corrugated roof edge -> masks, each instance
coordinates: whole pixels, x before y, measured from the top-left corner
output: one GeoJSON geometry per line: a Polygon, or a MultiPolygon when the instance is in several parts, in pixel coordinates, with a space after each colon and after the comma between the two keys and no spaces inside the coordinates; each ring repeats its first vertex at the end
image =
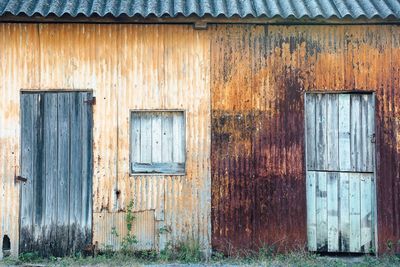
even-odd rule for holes
{"type": "Polygon", "coordinates": [[[188,14],[184,14],[180,12],[172,15],[172,16],[168,13],[161,14],[151,13],[144,15],[138,12],[132,14],[122,13],[114,14],[111,12],[101,14],[95,11],[90,15],[80,12],[75,14],[65,13],[61,15],[53,12],[49,12],[44,14],[39,12],[31,13],[31,14],[23,12],[12,13],[12,12],[7,11],[0,14],[0,18],[6,16],[16,16],[35,17],[39,16],[45,18],[50,16],[54,16],[59,18],[66,17],[76,18],[77,17],[82,17],[90,18],[95,16],[102,17],[109,17],[118,18],[123,16],[128,17],[140,17],[144,19],[151,17],[152,18],[163,18],[174,19],[180,17],[188,18],[189,17],[196,17],[200,19],[207,17],[216,18],[214,19],[221,18],[229,19],[232,18],[243,18],[266,19],[274,19],[278,18],[285,19],[351,19],[396,19],[400,21],[394,14],[390,14],[386,16],[380,16],[378,13],[372,16],[368,16],[364,14],[355,17],[348,14],[340,17],[336,15],[328,16],[316,15],[318,16],[310,16],[306,15],[300,16],[291,15],[287,16],[275,15],[271,17],[266,14],[262,14],[258,16],[254,16],[250,14],[243,16],[237,13],[228,16],[222,13],[221,13],[216,16],[210,13],[205,13],[200,15],[194,12],[188,14]]]}

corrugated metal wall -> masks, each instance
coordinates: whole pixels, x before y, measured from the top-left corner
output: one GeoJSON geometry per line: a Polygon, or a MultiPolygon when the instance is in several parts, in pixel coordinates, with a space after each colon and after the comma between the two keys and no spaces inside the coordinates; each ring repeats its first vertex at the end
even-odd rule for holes
{"type": "Polygon", "coordinates": [[[1,24],[0,29],[0,89],[1,93],[0,104],[0,206],[0,236],[9,235],[12,243],[12,254],[17,253],[18,239],[19,185],[14,183],[14,176],[19,174],[19,105],[20,89],[93,89],[97,99],[94,109],[93,149],[94,163],[93,191],[94,229],[101,227],[111,228],[95,231],[93,241],[102,241],[106,239],[104,233],[110,232],[112,225],[102,225],[101,215],[105,212],[113,213],[124,212],[130,200],[134,201],[133,212],[152,211],[153,219],[140,219],[144,226],[149,223],[154,223],[154,248],[162,247],[169,241],[174,243],[189,238],[198,239],[206,251],[210,245],[210,162],[210,136],[209,41],[206,31],[194,31],[191,26],[88,25],[54,24],[1,24]],[[186,111],[187,125],[186,158],[187,174],[183,176],[129,176],[129,127],[130,109],[156,109],[181,109],[186,111]],[[159,234],[160,227],[165,230],[159,234]]]}
{"type": "MultiPolygon", "coordinates": [[[[199,238],[206,249],[211,237],[210,206],[212,210],[211,222],[214,247],[218,249],[253,248],[263,242],[284,249],[306,245],[306,202],[304,156],[304,114],[303,95],[305,91],[357,90],[377,92],[377,136],[378,238],[380,251],[385,251],[389,241],[396,245],[400,235],[400,159],[400,107],[399,78],[400,72],[400,31],[398,26],[290,26],[222,25],[210,26],[207,31],[196,31],[187,25],[157,25],[1,24],[0,29],[0,128],[0,218],[1,222],[0,235],[9,234],[15,254],[18,240],[18,185],[14,184],[13,176],[19,173],[19,89],[93,89],[98,101],[94,109],[94,210],[96,215],[123,211],[130,199],[134,199],[134,212],[154,210],[155,246],[161,247],[169,240],[176,241],[190,237],[199,238]],[[187,110],[187,176],[129,176],[129,109],[183,109],[187,110]],[[159,228],[169,230],[159,236],[159,228]]],[[[94,241],[105,239],[95,230],[94,241]]]]}
{"type": "Polygon", "coordinates": [[[212,237],[214,248],[236,253],[238,249],[255,248],[261,244],[272,245],[282,250],[306,246],[306,199],[304,145],[304,110],[303,97],[305,91],[376,91],[377,137],[377,187],[378,234],[379,250],[384,253],[391,242],[394,250],[400,251],[399,244],[395,245],[400,238],[400,217],[398,212],[400,203],[400,168],[399,164],[400,148],[400,89],[399,85],[400,49],[399,26],[265,26],[244,25],[240,26],[216,26],[211,29],[212,35],[211,47],[212,71],[211,81],[212,99],[212,237]]]}
{"type": "MultiPolygon", "coordinates": [[[[26,87],[38,87],[38,77],[36,68],[27,68],[36,64],[36,53],[31,51],[30,46],[36,44],[30,40],[35,39],[35,32],[29,29],[37,27],[33,25],[28,27],[18,25],[14,26],[5,25],[1,25],[0,44],[0,78],[0,89],[1,93],[0,104],[0,240],[2,243],[4,235],[8,235],[11,242],[11,250],[14,256],[18,249],[19,207],[19,186],[14,181],[14,177],[19,174],[20,152],[20,124],[19,89],[26,87]]],[[[2,255],[2,251],[0,251],[0,258],[2,255]]]]}

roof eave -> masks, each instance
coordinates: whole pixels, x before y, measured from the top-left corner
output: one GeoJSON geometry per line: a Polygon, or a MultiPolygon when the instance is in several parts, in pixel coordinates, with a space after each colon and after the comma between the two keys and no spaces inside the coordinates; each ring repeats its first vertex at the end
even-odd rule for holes
{"type": "Polygon", "coordinates": [[[123,15],[116,17],[110,14],[105,16],[93,15],[89,17],[83,15],[79,15],[75,17],[68,15],[64,15],[60,17],[53,14],[46,16],[42,16],[38,14],[34,14],[30,16],[23,14],[14,15],[7,13],[0,16],[0,22],[31,23],[88,23],[111,24],[119,23],[126,24],[195,24],[199,22],[209,24],[259,24],[282,25],[343,25],[352,24],[356,25],[373,24],[400,24],[400,19],[390,16],[385,18],[375,17],[371,18],[361,17],[357,18],[347,17],[341,18],[335,17],[325,18],[320,16],[313,18],[307,17],[297,18],[293,16],[285,18],[278,16],[271,18],[265,16],[255,17],[251,16],[243,17],[237,16],[227,17],[223,16],[215,17],[208,15],[201,17],[194,15],[186,16],[182,15],[178,15],[174,17],[159,17],[152,15],[145,17],[139,15],[131,16],[123,15]]]}

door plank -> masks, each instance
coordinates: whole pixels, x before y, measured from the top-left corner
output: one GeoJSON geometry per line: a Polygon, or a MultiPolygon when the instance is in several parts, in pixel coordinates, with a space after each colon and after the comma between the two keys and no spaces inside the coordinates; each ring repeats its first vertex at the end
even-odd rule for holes
{"type": "Polygon", "coordinates": [[[352,171],[362,171],[362,167],[361,165],[362,161],[361,154],[360,155],[362,145],[361,140],[361,110],[360,95],[352,95],[351,98],[351,157],[352,171]]]}
{"type": "Polygon", "coordinates": [[[318,94],[316,102],[316,134],[316,170],[326,170],[328,160],[327,159],[327,150],[326,146],[327,141],[326,135],[327,137],[326,129],[327,125],[326,118],[326,114],[327,98],[325,94],[318,94]]]}
{"type": "Polygon", "coordinates": [[[81,194],[82,198],[81,205],[81,234],[83,237],[82,243],[87,244],[91,242],[91,230],[90,226],[92,214],[90,205],[92,194],[91,195],[92,190],[91,157],[91,135],[89,129],[92,128],[90,115],[92,106],[84,102],[92,99],[92,94],[90,93],[84,92],[80,94],[80,100],[81,128],[81,140],[82,144],[81,161],[82,161],[81,172],[82,176],[80,184],[81,184],[81,194]]]}
{"type": "Polygon", "coordinates": [[[339,142],[338,131],[339,131],[338,126],[338,94],[328,94],[327,97],[326,128],[326,145],[327,151],[326,166],[326,170],[337,171],[339,167],[339,147],[338,140],[339,142]]]}
{"type": "Polygon", "coordinates": [[[375,117],[375,105],[374,94],[373,96],[372,94],[368,96],[367,121],[367,133],[368,139],[367,144],[367,154],[366,158],[367,162],[367,166],[366,170],[370,172],[374,172],[375,170],[375,117]]]}
{"type": "Polygon", "coordinates": [[[349,204],[350,206],[349,199],[350,195],[349,190],[349,173],[340,173],[339,199],[340,205],[340,244],[339,242],[340,247],[340,251],[345,252],[350,252],[349,246],[350,238],[350,215],[349,204]]]}
{"type": "Polygon", "coordinates": [[[42,177],[45,190],[43,202],[44,212],[44,217],[42,233],[42,237],[45,241],[43,244],[44,254],[50,254],[52,249],[56,246],[56,226],[57,204],[57,166],[58,164],[56,154],[57,156],[57,139],[58,135],[57,122],[57,93],[46,93],[44,96],[44,115],[43,113],[44,120],[43,129],[44,137],[43,141],[44,157],[44,174],[42,177]]]}
{"type": "Polygon", "coordinates": [[[317,189],[316,199],[317,207],[316,211],[317,225],[317,247],[318,251],[327,251],[328,247],[327,215],[327,177],[326,172],[316,172],[317,180],[317,189]]]}
{"type": "Polygon", "coordinates": [[[307,196],[307,223],[308,245],[308,250],[312,251],[316,251],[317,249],[317,230],[316,207],[316,190],[317,186],[316,182],[316,172],[312,171],[308,171],[307,174],[307,188],[306,192],[307,196]]]}
{"type": "Polygon", "coordinates": [[[33,151],[35,147],[34,140],[34,135],[35,121],[36,113],[35,115],[37,100],[37,95],[33,94],[22,94],[21,97],[21,167],[21,176],[26,178],[29,180],[21,185],[21,197],[20,220],[20,251],[23,252],[30,251],[32,248],[33,228],[32,230],[33,220],[33,185],[34,181],[33,172],[33,151]]]}
{"type": "Polygon", "coordinates": [[[371,143],[368,137],[368,95],[363,94],[365,95],[360,95],[360,107],[361,105],[360,114],[360,143],[361,143],[359,148],[360,152],[360,171],[364,172],[368,171],[368,150],[370,150],[371,143]]]}
{"type": "Polygon", "coordinates": [[[350,241],[349,246],[350,252],[361,252],[360,237],[360,200],[361,202],[360,195],[360,176],[358,173],[350,174],[349,181],[349,189],[350,197],[349,195],[350,209],[350,241]]]}
{"type": "Polygon", "coordinates": [[[79,94],[74,92],[75,93],[70,93],[70,125],[71,141],[70,176],[70,207],[69,230],[69,249],[74,252],[82,244],[81,226],[82,188],[81,189],[82,173],[82,137],[81,133],[82,121],[81,122],[82,115],[80,107],[84,100],[79,94]]]}
{"type": "Polygon", "coordinates": [[[315,170],[316,166],[316,111],[315,113],[316,105],[316,98],[315,94],[306,94],[306,142],[307,148],[306,146],[307,156],[306,154],[307,162],[307,168],[310,170],[315,170]]]}
{"type": "Polygon", "coordinates": [[[350,94],[340,94],[338,100],[339,118],[339,145],[338,143],[339,149],[339,171],[347,171],[351,170],[351,157],[350,126],[350,94]]]}
{"type": "MultiPolygon", "coordinates": [[[[46,189],[43,178],[45,174],[44,163],[45,165],[44,148],[43,132],[44,124],[44,94],[40,93],[38,96],[38,101],[35,106],[36,110],[36,116],[35,127],[33,131],[36,133],[34,146],[35,146],[33,162],[35,169],[32,176],[34,177],[34,206],[33,210],[34,214],[33,225],[33,238],[36,242],[41,237],[42,233],[42,228],[44,225],[43,218],[44,220],[44,215],[45,193],[46,189]]],[[[41,250],[41,244],[35,242],[33,249],[37,249],[41,250]]]]}
{"type": "Polygon", "coordinates": [[[328,252],[335,252],[339,251],[339,220],[338,197],[338,173],[334,172],[327,173],[327,198],[328,220],[328,252]]]}
{"type": "Polygon", "coordinates": [[[57,156],[58,166],[57,173],[58,179],[57,196],[58,194],[57,203],[57,240],[59,241],[57,254],[58,252],[61,256],[63,252],[68,251],[69,223],[69,205],[70,201],[69,194],[70,181],[69,183],[70,173],[70,155],[69,151],[70,145],[70,136],[69,132],[70,122],[70,94],[58,94],[58,152],[57,156]]]}
{"type": "Polygon", "coordinates": [[[373,217],[372,208],[372,174],[360,174],[360,181],[361,203],[360,209],[361,223],[361,251],[366,253],[370,253],[372,248],[373,241],[372,228],[373,217]]]}

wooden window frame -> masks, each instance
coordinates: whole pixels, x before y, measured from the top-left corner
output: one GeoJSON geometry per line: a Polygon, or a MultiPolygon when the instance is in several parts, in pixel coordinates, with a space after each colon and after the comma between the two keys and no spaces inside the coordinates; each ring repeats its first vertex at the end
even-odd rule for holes
{"type": "Polygon", "coordinates": [[[129,169],[129,176],[133,177],[134,176],[186,176],[187,164],[187,126],[187,114],[186,110],[182,109],[130,109],[129,112],[129,169]],[[132,114],[135,113],[146,113],[157,112],[178,112],[182,113],[184,126],[184,131],[183,135],[184,141],[184,164],[183,171],[179,172],[173,172],[175,171],[167,172],[133,172],[132,163],[132,151],[133,153],[132,144],[132,114]]]}

